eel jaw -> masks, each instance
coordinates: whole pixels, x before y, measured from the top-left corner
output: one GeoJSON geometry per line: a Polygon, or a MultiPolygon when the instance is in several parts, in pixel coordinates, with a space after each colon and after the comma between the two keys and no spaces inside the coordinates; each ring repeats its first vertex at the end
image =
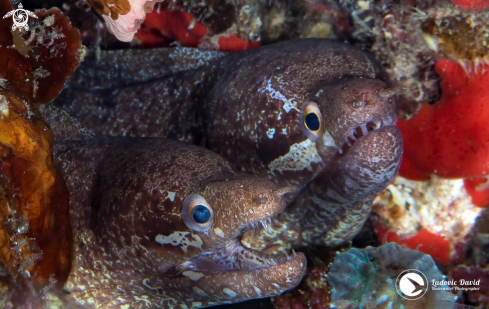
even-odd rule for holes
{"type": "Polygon", "coordinates": [[[368,122],[362,123],[348,130],[343,139],[344,140],[343,144],[339,147],[338,151],[338,155],[341,157],[346,155],[352,147],[355,142],[359,139],[383,127],[393,125],[395,124],[395,118],[390,115],[384,115],[386,116],[377,117],[368,122]]]}
{"type": "MultiPolygon", "coordinates": [[[[272,256],[246,247],[240,242],[244,234],[250,230],[261,229],[260,224],[265,229],[272,218],[282,212],[285,207],[285,199],[282,207],[275,208],[273,212],[264,211],[261,215],[254,211],[255,216],[242,223],[236,234],[227,240],[221,243],[219,247],[200,254],[174,267],[156,280],[147,281],[148,286],[156,287],[168,291],[173,290],[187,299],[194,301],[202,302],[202,307],[221,303],[242,301],[250,299],[275,296],[298,285],[305,274],[307,264],[305,254],[293,252],[289,255],[285,254],[272,256]]],[[[298,189],[294,187],[286,187],[274,190],[274,194],[282,199],[284,194],[293,192],[298,189]]]]}
{"type": "Polygon", "coordinates": [[[210,302],[214,304],[241,301],[251,299],[275,296],[298,285],[305,274],[307,264],[305,254],[292,252],[291,255],[272,256],[244,247],[239,238],[230,241],[221,249],[214,252],[208,252],[193,258],[193,259],[178,266],[180,275],[171,280],[187,291],[180,291],[195,301],[210,302]]]}

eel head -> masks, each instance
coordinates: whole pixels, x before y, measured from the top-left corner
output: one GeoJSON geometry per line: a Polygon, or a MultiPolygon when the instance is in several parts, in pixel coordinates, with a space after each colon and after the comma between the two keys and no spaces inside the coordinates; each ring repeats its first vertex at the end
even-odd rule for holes
{"type": "Polygon", "coordinates": [[[321,85],[310,100],[303,105],[301,113],[301,124],[303,132],[318,145],[318,153],[323,156],[329,156],[333,146],[336,153],[336,158],[340,157],[350,150],[354,142],[364,136],[384,126],[394,125],[396,117],[396,100],[395,95],[401,88],[388,88],[386,84],[377,79],[352,77],[341,79],[321,85]]]}
{"type": "MultiPolygon", "coordinates": [[[[268,223],[286,207],[283,195],[296,189],[292,187],[279,188],[270,181],[238,175],[228,179],[208,182],[189,193],[184,199],[181,218],[194,240],[199,242],[199,250],[189,250],[181,253],[181,262],[165,271],[162,276],[146,281],[147,286],[158,287],[168,293],[172,290],[184,296],[182,298],[200,302],[205,306],[218,303],[235,302],[253,298],[269,297],[295,287],[303,277],[306,267],[306,259],[302,253],[278,256],[272,256],[244,247],[240,241],[244,233],[250,230],[267,229],[268,223]]],[[[163,246],[174,246],[169,240],[163,246]]]]}

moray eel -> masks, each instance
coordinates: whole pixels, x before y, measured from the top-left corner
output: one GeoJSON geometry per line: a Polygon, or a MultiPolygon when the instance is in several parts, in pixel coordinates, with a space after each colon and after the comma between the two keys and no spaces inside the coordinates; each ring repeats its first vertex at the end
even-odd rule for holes
{"type": "Polygon", "coordinates": [[[363,224],[369,213],[372,196],[387,185],[399,167],[402,150],[402,139],[395,126],[397,88],[392,88],[385,72],[370,55],[346,44],[322,39],[304,39],[283,42],[253,50],[234,53],[207,52],[183,48],[140,51],[109,51],[85,62],[75,74],[55,103],[93,129],[112,135],[147,136],[161,136],[188,141],[208,147],[233,163],[239,171],[267,177],[279,186],[297,186],[296,196],[288,196],[288,206],[283,215],[274,220],[270,233],[262,231],[251,242],[262,248],[267,243],[274,243],[275,248],[301,247],[311,242],[331,246],[351,239],[363,224]],[[370,163],[355,181],[350,179],[351,166],[342,162],[354,162],[359,159],[370,163]],[[367,158],[350,157],[349,153],[354,145],[362,143],[367,158]],[[355,194],[343,194],[347,191],[334,185],[335,179],[359,191],[355,194]],[[314,229],[308,226],[321,220],[325,221],[314,229]],[[370,188],[368,194],[364,192],[363,187],[370,188]]]}
{"type": "MultiPolygon", "coordinates": [[[[302,247],[312,244],[327,246],[335,246],[350,240],[360,231],[370,212],[373,198],[392,182],[400,166],[403,150],[403,140],[400,132],[394,124],[395,116],[395,104],[393,95],[400,89],[386,88],[386,84],[380,80],[367,78],[344,78],[318,87],[317,95],[302,108],[306,110],[312,105],[311,113],[319,114],[330,113],[330,119],[337,119],[336,126],[330,134],[343,137],[336,142],[339,147],[336,154],[339,158],[330,169],[325,169],[300,192],[298,197],[281,217],[274,220],[270,229],[254,234],[248,233],[245,238],[245,244],[252,248],[270,252],[302,247]]],[[[320,137],[324,119],[320,120],[317,127],[320,137]]]]}
{"type": "Polygon", "coordinates": [[[291,189],[287,187],[280,188],[271,181],[237,173],[226,160],[209,150],[182,142],[161,138],[100,137],[82,126],[69,116],[53,107],[40,109],[42,117],[53,131],[55,163],[66,181],[70,194],[70,218],[76,238],[72,271],[64,288],[67,292],[68,305],[85,308],[197,308],[258,298],[274,296],[297,285],[305,274],[306,260],[303,253],[273,257],[244,247],[240,241],[244,232],[264,224],[286,208],[284,196],[291,189]]]}

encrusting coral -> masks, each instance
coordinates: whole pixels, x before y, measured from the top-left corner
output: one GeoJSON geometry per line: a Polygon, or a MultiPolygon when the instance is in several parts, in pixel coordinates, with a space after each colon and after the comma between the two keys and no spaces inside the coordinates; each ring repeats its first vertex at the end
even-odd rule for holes
{"type": "Polygon", "coordinates": [[[166,46],[175,41],[183,46],[196,47],[212,50],[232,51],[250,49],[262,46],[259,37],[261,21],[257,7],[258,1],[253,1],[230,3],[223,1],[215,3],[209,3],[205,9],[199,6],[184,5],[178,2],[164,2],[158,5],[155,10],[147,15],[141,28],[136,34],[136,39],[145,47],[157,47],[166,46]]]}
{"type": "Polygon", "coordinates": [[[407,178],[417,180],[428,180],[431,175],[447,178],[462,178],[485,177],[476,183],[469,181],[469,193],[477,193],[477,205],[485,206],[489,192],[486,185],[486,176],[489,172],[489,132],[487,128],[487,119],[489,119],[489,105],[485,103],[489,100],[489,94],[487,90],[489,86],[489,65],[483,65],[482,71],[467,73],[461,65],[452,61],[441,60],[436,63],[435,68],[441,78],[442,94],[440,101],[433,105],[424,104],[418,114],[409,120],[399,120],[398,126],[402,133],[406,144],[406,148],[400,170],[400,174],[407,178]]]}
{"type": "Polygon", "coordinates": [[[472,204],[471,198],[464,188],[464,180],[450,180],[433,177],[428,181],[413,181],[399,176],[374,200],[373,213],[373,220],[378,223],[375,230],[380,242],[394,241],[400,244],[404,244],[413,249],[417,249],[431,256],[445,265],[448,263],[450,256],[454,254],[457,244],[465,241],[465,237],[470,233],[476,219],[482,210],[472,204]]]}
{"type": "Polygon", "coordinates": [[[461,8],[467,10],[476,11],[480,11],[484,10],[489,7],[489,1],[487,0],[451,0],[451,2],[455,4],[461,8]]]}
{"type": "Polygon", "coordinates": [[[121,41],[127,42],[131,41],[141,25],[140,20],[144,19],[147,13],[151,12],[155,4],[163,0],[148,1],[144,0],[87,0],[88,3],[92,8],[104,21],[108,31],[121,41]]]}
{"type": "Polygon", "coordinates": [[[440,281],[444,278],[431,257],[419,251],[401,247],[394,243],[389,243],[378,248],[368,247],[362,250],[354,248],[338,254],[330,268],[327,277],[328,282],[331,287],[331,304],[345,309],[350,308],[395,308],[401,304],[405,308],[427,308],[428,303],[443,301],[454,302],[454,296],[448,291],[429,289],[423,297],[415,300],[407,300],[399,296],[394,284],[400,273],[407,269],[415,269],[421,271],[426,277],[430,284],[433,280],[440,281]]]}
{"type": "MultiPolygon", "coordinates": [[[[431,257],[419,251],[406,248],[394,243],[389,243],[379,247],[368,247],[364,249],[352,248],[343,252],[338,252],[332,263],[327,266],[319,266],[312,269],[299,288],[299,294],[295,291],[288,292],[274,299],[274,304],[277,309],[306,308],[322,309],[329,308],[351,309],[356,308],[435,308],[442,303],[449,307],[454,304],[454,297],[451,292],[443,290],[433,290],[429,287],[421,298],[414,300],[408,300],[400,296],[397,291],[395,285],[399,275],[404,271],[410,269],[416,269],[423,273],[430,284],[433,280],[440,281],[445,279],[431,257]],[[305,298],[301,295],[309,295],[305,298]]],[[[439,284],[440,288],[448,288],[446,284],[439,284]]]]}
{"type": "MultiPolygon", "coordinates": [[[[1,298],[15,307],[27,302],[25,295],[32,287],[36,291],[54,286],[62,287],[68,275],[71,265],[72,238],[68,215],[68,193],[65,183],[53,165],[51,152],[52,138],[50,131],[45,125],[33,112],[34,106],[51,101],[61,90],[67,77],[74,71],[84,52],[80,44],[80,36],[78,30],[72,27],[67,17],[57,9],[35,11],[38,19],[29,19],[29,32],[22,30],[11,30],[12,18],[0,20],[0,36],[2,40],[0,47],[0,244],[0,261],[3,267],[8,273],[7,277],[21,285],[20,289],[15,289],[15,283],[1,298]]],[[[1,0],[0,5],[1,17],[15,8],[6,0],[1,0]]]]}

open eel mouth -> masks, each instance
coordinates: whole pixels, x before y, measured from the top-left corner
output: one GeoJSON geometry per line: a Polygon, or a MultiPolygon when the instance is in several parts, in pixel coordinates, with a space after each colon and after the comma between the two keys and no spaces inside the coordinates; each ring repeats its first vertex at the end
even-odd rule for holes
{"type": "Polygon", "coordinates": [[[343,144],[339,149],[337,153],[341,156],[346,156],[355,143],[356,141],[369,134],[381,128],[388,126],[394,125],[395,121],[393,117],[389,115],[384,115],[386,116],[377,117],[370,121],[361,124],[356,126],[349,130],[345,136],[343,144]]]}
{"type": "Polygon", "coordinates": [[[305,274],[307,263],[304,253],[295,253],[273,256],[245,247],[241,242],[242,235],[251,229],[261,229],[264,222],[268,222],[270,218],[262,218],[246,224],[240,229],[239,237],[226,241],[221,249],[203,253],[178,266],[178,272],[183,276],[179,278],[185,278],[187,283],[194,285],[193,290],[197,295],[193,295],[193,298],[203,301],[212,301],[218,303],[231,301],[232,302],[245,300],[253,298],[271,297],[293,288],[299,284],[305,274]]]}
{"type": "Polygon", "coordinates": [[[244,234],[250,230],[257,231],[261,229],[268,230],[268,223],[271,223],[273,216],[267,218],[257,219],[244,225],[240,230],[239,236],[224,243],[224,246],[217,250],[210,252],[206,252],[192,258],[190,263],[186,263],[185,269],[191,269],[195,271],[236,271],[245,272],[268,268],[290,263],[294,265],[294,260],[304,260],[301,266],[305,268],[305,259],[302,253],[297,254],[293,249],[289,254],[285,253],[281,255],[269,255],[246,247],[242,244],[241,240],[244,234]]]}

